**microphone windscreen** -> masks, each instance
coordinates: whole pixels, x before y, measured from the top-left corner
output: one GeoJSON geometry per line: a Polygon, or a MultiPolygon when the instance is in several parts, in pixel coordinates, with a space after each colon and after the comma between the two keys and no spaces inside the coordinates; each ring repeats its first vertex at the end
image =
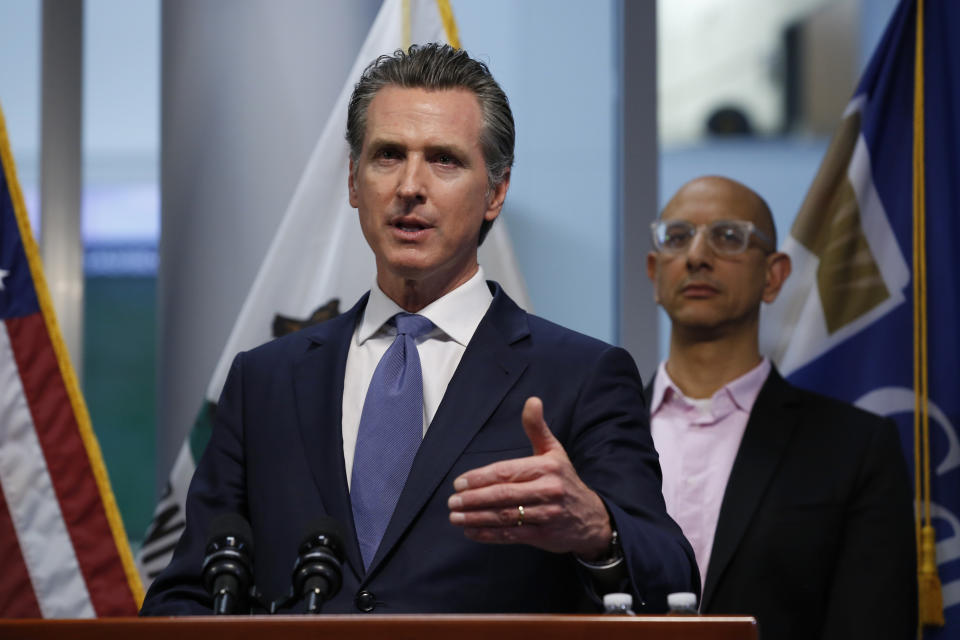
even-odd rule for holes
{"type": "Polygon", "coordinates": [[[304,537],[301,546],[308,544],[315,538],[320,535],[325,535],[339,550],[343,548],[344,531],[342,526],[339,521],[334,518],[327,516],[321,516],[312,520],[307,530],[309,532],[304,537]]]}
{"type": "Polygon", "coordinates": [[[247,520],[242,516],[235,513],[228,512],[219,514],[213,519],[210,529],[210,533],[207,541],[208,545],[227,536],[234,536],[246,544],[252,554],[253,548],[253,536],[251,527],[247,520]]]}

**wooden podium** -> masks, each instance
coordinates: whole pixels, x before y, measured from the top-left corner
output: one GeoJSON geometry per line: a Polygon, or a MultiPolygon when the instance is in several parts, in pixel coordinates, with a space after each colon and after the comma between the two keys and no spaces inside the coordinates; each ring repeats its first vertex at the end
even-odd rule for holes
{"type": "Polygon", "coordinates": [[[527,615],[358,615],[286,616],[240,616],[173,618],[108,618],[89,620],[0,620],[0,638],[7,640],[209,640],[213,639],[252,640],[279,638],[286,640],[320,640],[349,638],[355,640],[594,640],[758,640],[756,620],[750,617],[677,616],[527,615]]]}

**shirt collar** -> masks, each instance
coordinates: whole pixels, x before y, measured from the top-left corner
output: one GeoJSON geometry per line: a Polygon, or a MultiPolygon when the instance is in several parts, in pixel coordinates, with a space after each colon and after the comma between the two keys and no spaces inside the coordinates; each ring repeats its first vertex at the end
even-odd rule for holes
{"type": "MultiPolygon", "coordinates": [[[[727,384],[712,395],[714,399],[720,394],[727,394],[740,410],[750,412],[761,389],[771,370],[771,364],[768,358],[763,357],[758,365],[743,375],[727,384]]],[[[651,416],[657,413],[665,401],[674,395],[687,398],[671,379],[666,369],[666,361],[662,361],[659,366],[655,377],[650,409],[651,416]]]]}
{"type": "Polygon", "coordinates": [[[651,416],[657,413],[664,402],[665,396],[669,389],[672,393],[681,393],[667,373],[665,365],[667,361],[663,360],[659,365],[654,380],[654,385],[651,399],[650,412],[651,416]]]}
{"type": "Polygon", "coordinates": [[[747,412],[751,411],[758,395],[771,370],[771,364],[768,358],[763,357],[758,365],[740,377],[727,384],[725,389],[739,408],[747,412]]]}
{"type": "MultiPolygon", "coordinates": [[[[492,301],[493,297],[486,284],[483,268],[479,266],[477,272],[466,282],[420,310],[418,314],[428,318],[439,329],[450,338],[465,347],[469,342],[492,301]]],[[[386,295],[374,281],[357,335],[357,341],[360,345],[379,332],[390,318],[404,310],[386,295]]]]}

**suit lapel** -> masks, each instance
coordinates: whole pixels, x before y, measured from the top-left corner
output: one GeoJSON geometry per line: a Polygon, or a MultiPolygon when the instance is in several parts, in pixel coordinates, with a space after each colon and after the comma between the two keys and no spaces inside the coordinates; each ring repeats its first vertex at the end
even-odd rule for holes
{"type": "Polygon", "coordinates": [[[724,493],[703,591],[701,610],[708,611],[715,590],[739,545],[799,423],[799,417],[793,406],[795,402],[791,389],[774,368],[759,394],[752,410],[724,493]]]}
{"type": "Polygon", "coordinates": [[[342,424],[342,403],[345,367],[350,341],[354,331],[357,317],[366,304],[366,295],[351,310],[308,331],[309,345],[306,352],[294,363],[294,391],[301,438],[312,474],[327,513],[345,526],[345,555],[359,577],[363,575],[363,567],[355,531],[343,457],[342,424]]]}
{"type": "Polygon", "coordinates": [[[436,490],[464,449],[492,414],[508,391],[514,386],[527,365],[527,361],[511,346],[529,335],[526,314],[496,286],[492,303],[469,344],[449,384],[436,414],[418,451],[406,483],[367,575],[372,575],[436,490]]]}

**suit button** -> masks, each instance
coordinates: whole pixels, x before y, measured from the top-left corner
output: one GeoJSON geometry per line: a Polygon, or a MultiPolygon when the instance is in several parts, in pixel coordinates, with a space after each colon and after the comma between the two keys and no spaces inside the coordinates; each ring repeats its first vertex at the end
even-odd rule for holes
{"type": "Polygon", "coordinates": [[[374,594],[366,590],[360,590],[355,597],[355,604],[358,609],[364,612],[369,612],[373,611],[376,605],[376,600],[374,594]]]}

